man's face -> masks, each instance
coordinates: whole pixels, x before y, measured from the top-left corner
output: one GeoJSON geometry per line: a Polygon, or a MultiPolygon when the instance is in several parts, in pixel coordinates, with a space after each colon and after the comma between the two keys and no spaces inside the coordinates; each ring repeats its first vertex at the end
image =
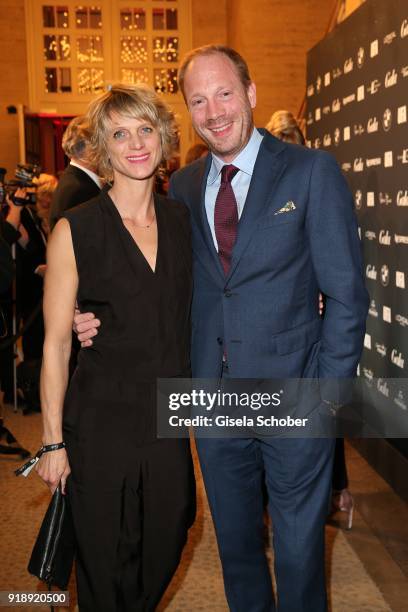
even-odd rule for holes
{"type": "Polygon", "coordinates": [[[253,123],[252,110],[256,104],[256,92],[255,85],[251,84],[246,91],[240,80],[233,63],[228,57],[220,53],[214,53],[207,56],[198,56],[189,65],[185,75],[184,86],[186,102],[191,115],[193,126],[197,133],[207,144],[211,151],[227,163],[231,162],[246,145],[253,130],[253,123]]]}

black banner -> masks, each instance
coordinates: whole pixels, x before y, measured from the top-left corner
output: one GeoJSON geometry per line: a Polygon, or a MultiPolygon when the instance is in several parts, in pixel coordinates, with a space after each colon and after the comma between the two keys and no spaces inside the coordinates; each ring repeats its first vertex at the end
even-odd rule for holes
{"type": "Polygon", "coordinates": [[[359,368],[360,375],[372,389],[372,402],[388,410],[390,415],[401,410],[408,420],[408,387],[406,379],[408,371],[408,80],[408,2],[404,0],[369,0],[309,52],[307,75],[307,140],[309,146],[329,151],[338,161],[354,195],[364,255],[366,282],[371,300],[363,354],[359,368]]]}

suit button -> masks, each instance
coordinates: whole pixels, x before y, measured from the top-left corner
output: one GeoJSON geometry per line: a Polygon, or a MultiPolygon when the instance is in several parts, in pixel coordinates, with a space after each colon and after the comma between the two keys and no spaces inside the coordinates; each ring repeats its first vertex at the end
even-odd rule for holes
{"type": "Polygon", "coordinates": [[[220,345],[224,344],[223,343],[223,339],[221,337],[217,337],[217,343],[220,345]]]}
{"type": "Polygon", "coordinates": [[[224,292],[225,297],[230,297],[232,296],[232,292],[228,289],[227,288],[224,292]]]}

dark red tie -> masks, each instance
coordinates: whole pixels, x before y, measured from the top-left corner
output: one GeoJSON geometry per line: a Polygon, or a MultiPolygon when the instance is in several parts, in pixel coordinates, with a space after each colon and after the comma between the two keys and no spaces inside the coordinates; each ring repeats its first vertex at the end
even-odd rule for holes
{"type": "Polygon", "coordinates": [[[218,245],[218,253],[226,276],[230,268],[232,252],[237,236],[238,214],[236,198],[231,185],[231,181],[239,170],[238,168],[231,164],[229,165],[224,165],[221,171],[221,184],[216,199],[214,213],[214,218],[215,232],[218,245]]]}

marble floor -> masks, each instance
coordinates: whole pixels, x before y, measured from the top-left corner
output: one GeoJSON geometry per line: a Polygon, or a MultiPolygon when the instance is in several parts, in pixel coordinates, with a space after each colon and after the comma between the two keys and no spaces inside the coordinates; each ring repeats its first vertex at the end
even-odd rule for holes
{"type": "MultiPolygon", "coordinates": [[[[345,516],[340,513],[332,517],[327,525],[326,534],[327,580],[331,612],[408,612],[408,520],[407,506],[375,472],[353,447],[347,444],[347,456],[351,487],[357,502],[352,531],[345,531],[345,516]]],[[[0,455],[0,590],[41,590],[45,587],[26,572],[26,567],[31,548],[49,498],[45,487],[34,474],[26,479],[14,477],[13,470],[19,463],[16,459],[0,455]]],[[[221,571],[213,528],[198,465],[196,465],[198,488],[198,518],[192,530],[179,568],[157,612],[197,612],[201,611],[222,612],[228,610],[223,590],[221,571]]],[[[6,405],[6,423],[23,446],[35,452],[40,444],[40,415],[15,413],[6,405]]],[[[71,610],[75,610],[76,604],[74,578],[70,583],[71,610]]],[[[269,547],[268,554],[272,568],[273,554],[269,547]]],[[[33,611],[50,609],[35,607],[33,611]]],[[[28,606],[20,609],[28,612],[28,606]]]]}

